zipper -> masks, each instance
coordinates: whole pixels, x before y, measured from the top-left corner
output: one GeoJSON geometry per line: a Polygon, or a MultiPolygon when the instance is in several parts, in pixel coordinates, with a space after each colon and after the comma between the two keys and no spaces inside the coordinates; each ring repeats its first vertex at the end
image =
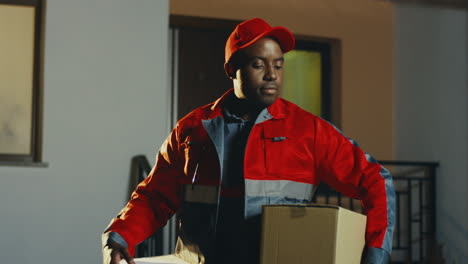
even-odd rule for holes
{"type": "MultiPolygon", "coordinates": [[[[205,151],[206,147],[204,146],[202,146],[201,149],[201,153],[199,155],[198,161],[197,161],[194,172],[192,176],[192,182],[191,180],[192,190],[194,189],[198,179],[198,173],[199,165],[202,160],[203,156],[203,154],[205,151]]],[[[193,142],[188,142],[188,145],[191,145],[192,143],[193,142]]]]}

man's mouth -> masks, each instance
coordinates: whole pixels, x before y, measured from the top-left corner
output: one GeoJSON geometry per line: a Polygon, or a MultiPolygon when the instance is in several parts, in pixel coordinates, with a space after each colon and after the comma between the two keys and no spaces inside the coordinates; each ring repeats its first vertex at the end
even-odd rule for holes
{"type": "Polygon", "coordinates": [[[276,86],[267,86],[263,87],[259,90],[264,94],[270,94],[268,95],[276,94],[278,89],[277,88],[276,86]]]}

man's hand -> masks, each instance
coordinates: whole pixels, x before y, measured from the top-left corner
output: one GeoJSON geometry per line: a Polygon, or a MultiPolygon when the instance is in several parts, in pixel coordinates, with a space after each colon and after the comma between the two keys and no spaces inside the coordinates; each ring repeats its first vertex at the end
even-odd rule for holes
{"type": "Polygon", "coordinates": [[[128,264],[135,264],[135,262],[128,252],[128,249],[119,244],[115,242],[109,241],[103,248],[103,264],[119,264],[122,259],[126,260],[128,264]]]}

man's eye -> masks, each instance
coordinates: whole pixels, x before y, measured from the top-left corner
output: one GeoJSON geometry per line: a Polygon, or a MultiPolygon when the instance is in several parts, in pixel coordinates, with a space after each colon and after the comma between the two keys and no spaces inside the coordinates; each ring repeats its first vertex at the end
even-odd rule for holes
{"type": "Polygon", "coordinates": [[[283,66],[281,65],[277,65],[276,64],[275,69],[279,70],[283,68],[283,66]]]}
{"type": "Polygon", "coordinates": [[[254,64],[253,67],[257,69],[259,69],[263,67],[263,65],[259,64],[254,64]]]}

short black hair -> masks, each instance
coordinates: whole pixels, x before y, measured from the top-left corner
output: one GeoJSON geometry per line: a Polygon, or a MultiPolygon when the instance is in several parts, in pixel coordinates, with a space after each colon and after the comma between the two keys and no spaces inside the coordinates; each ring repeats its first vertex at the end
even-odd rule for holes
{"type": "Polygon", "coordinates": [[[247,62],[247,58],[245,53],[243,50],[239,50],[231,56],[231,58],[229,61],[230,65],[231,63],[235,72],[236,71],[244,66],[247,62]]]}

